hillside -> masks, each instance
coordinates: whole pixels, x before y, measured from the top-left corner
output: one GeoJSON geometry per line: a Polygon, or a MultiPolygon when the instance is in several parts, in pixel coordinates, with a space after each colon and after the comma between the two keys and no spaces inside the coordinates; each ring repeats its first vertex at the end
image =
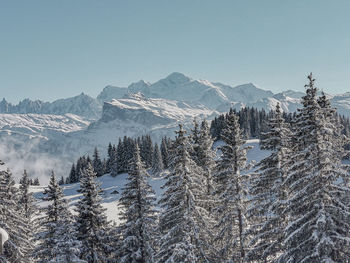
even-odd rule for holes
{"type": "MultiPolygon", "coordinates": [[[[107,213],[108,219],[119,223],[119,214],[118,201],[123,188],[126,182],[127,174],[123,173],[115,177],[110,176],[108,173],[103,176],[96,179],[100,182],[103,191],[102,195],[103,201],[103,206],[107,209],[107,213]]],[[[247,153],[248,162],[254,161],[258,162],[269,154],[270,151],[260,150],[258,140],[248,140],[247,145],[254,147],[247,153]]],[[[77,201],[82,195],[76,191],[79,189],[79,182],[74,184],[63,185],[63,190],[65,197],[69,200],[71,209],[73,210],[74,205],[77,201]]],[[[152,177],[149,181],[153,189],[155,190],[158,200],[164,190],[160,187],[164,184],[164,179],[161,177],[152,177]]],[[[31,190],[35,193],[35,197],[40,200],[43,190],[46,187],[45,186],[31,186],[31,190]]],[[[39,206],[45,206],[47,202],[39,201],[39,206]]],[[[221,142],[216,142],[214,147],[217,147],[223,143],[221,142]]],[[[218,157],[220,154],[218,152],[218,157]]]]}

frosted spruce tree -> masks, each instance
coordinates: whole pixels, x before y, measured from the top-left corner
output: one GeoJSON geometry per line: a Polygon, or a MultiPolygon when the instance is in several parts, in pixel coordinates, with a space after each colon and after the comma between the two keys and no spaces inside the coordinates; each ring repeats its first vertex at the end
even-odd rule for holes
{"type": "Polygon", "coordinates": [[[216,153],[213,147],[214,139],[211,137],[209,123],[205,120],[203,120],[200,128],[198,140],[197,157],[197,163],[202,169],[205,182],[205,193],[207,202],[206,206],[206,210],[211,211],[214,204],[213,197],[214,191],[213,172],[216,165],[215,161],[216,153]]]}
{"type": "Polygon", "coordinates": [[[208,251],[207,236],[207,212],[201,207],[197,205],[197,197],[201,197],[204,183],[200,174],[201,170],[190,157],[188,148],[189,143],[181,124],[178,129],[177,135],[171,151],[170,166],[170,173],[166,175],[166,182],[163,187],[165,191],[160,201],[162,212],[160,218],[160,226],[161,236],[159,242],[160,246],[156,262],[161,263],[169,262],[176,263],[186,263],[211,262],[205,252],[208,251]]]}
{"type": "MultiPolygon", "coordinates": [[[[18,205],[19,199],[18,190],[15,185],[15,182],[9,169],[5,171],[0,171],[0,227],[4,229],[9,235],[9,240],[5,244],[4,249],[4,253],[3,257],[10,263],[20,262],[29,263],[30,261],[30,256],[25,252],[30,252],[31,248],[30,242],[27,238],[30,232],[30,229],[20,210],[18,205]]],[[[4,164],[1,162],[0,160],[0,164],[4,164]]]]}
{"type": "Polygon", "coordinates": [[[129,165],[128,180],[124,188],[120,199],[120,203],[123,212],[121,217],[124,221],[121,227],[121,231],[122,241],[119,254],[122,256],[117,262],[126,263],[154,263],[154,245],[156,236],[155,233],[157,219],[154,204],[156,200],[154,191],[153,190],[147,181],[149,176],[141,161],[138,144],[136,144],[131,164],[129,165]]]}
{"type": "Polygon", "coordinates": [[[198,164],[199,160],[198,162],[199,155],[198,157],[199,151],[199,146],[200,130],[200,126],[196,118],[193,121],[193,129],[191,129],[191,132],[189,136],[189,141],[191,144],[191,151],[190,153],[193,160],[198,164]]]}
{"type": "Polygon", "coordinates": [[[79,200],[76,206],[77,217],[76,222],[78,240],[82,242],[81,255],[81,259],[83,259],[90,263],[104,262],[108,260],[108,255],[111,250],[109,245],[110,235],[110,230],[105,211],[106,209],[102,207],[101,203],[102,199],[100,195],[101,191],[100,186],[96,181],[96,174],[89,162],[86,167],[82,172],[80,183],[80,188],[78,192],[82,193],[82,199],[79,200]]]}
{"type": "Polygon", "coordinates": [[[43,209],[44,215],[39,219],[38,226],[40,226],[40,230],[37,235],[38,244],[35,249],[34,256],[36,262],[72,262],[76,263],[81,262],[78,257],[79,256],[80,248],[79,244],[76,240],[74,234],[73,236],[74,231],[71,220],[72,215],[68,212],[67,202],[64,198],[63,192],[56,179],[54,172],[52,172],[48,186],[43,193],[43,201],[49,202],[48,206],[43,209]]]}
{"type": "Polygon", "coordinates": [[[157,142],[154,147],[152,163],[152,167],[151,172],[152,170],[153,175],[157,176],[160,175],[164,168],[164,167],[160,150],[159,149],[157,142]]]}
{"type": "Polygon", "coordinates": [[[99,152],[96,146],[94,150],[93,158],[92,162],[93,168],[95,172],[98,177],[102,176],[104,172],[103,165],[102,161],[101,160],[99,152]]]}
{"type": "Polygon", "coordinates": [[[286,218],[284,214],[285,202],[287,197],[286,191],[282,186],[287,174],[287,163],[290,145],[290,139],[291,133],[289,125],[285,123],[279,104],[277,104],[276,109],[272,117],[268,120],[267,125],[268,131],[261,134],[260,146],[262,150],[268,150],[272,153],[257,164],[257,170],[250,180],[250,191],[249,208],[247,211],[247,215],[250,226],[249,233],[250,238],[249,251],[247,254],[247,261],[275,262],[278,257],[283,251],[282,245],[286,223],[286,218]]]}
{"type": "Polygon", "coordinates": [[[227,261],[232,262],[243,262],[246,252],[245,241],[246,219],[245,221],[246,203],[246,184],[248,175],[242,173],[246,168],[247,159],[246,154],[249,147],[244,146],[245,142],[238,120],[238,116],[232,111],[226,116],[226,125],[222,132],[221,138],[225,144],[219,147],[222,153],[221,157],[218,161],[216,170],[214,177],[216,184],[216,194],[218,199],[218,203],[215,210],[217,221],[216,230],[217,228],[216,245],[223,262],[227,261]]]}
{"type": "Polygon", "coordinates": [[[297,144],[291,157],[292,162],[285,184],[290,191],[286,209],[288,215],[289,223],[285,230],[285,251],[281,258],[280,262],[350,262],[350,256],[348,249],[350,240],[349,235],[349,204],[343,202],[343,196],[349,195],[349,188],[340,183],[342,176],[346,176],[346,172],[342,169],[341,158],[339,151],[340,130],[334,123],[331,107],[321,107],[317,100],[317,90],[311,73],[308,77],[309,81],[305,95],[302,99],[302,107],[297,115],[295,136],[297,144]]]}
{"type": "Polygon", "coordinates": [[[87,261],[80,258],[81,246],[81,242],[77,240],[77,232],[76,227],[73,216],[68,209],[68,207],[64,204],[64,208],[60,216],[60,219],[56,226],[55,234],[56,238],[54,252],[54,257],[48,263],[87,263],[87,261]]]}
{"type": "Polygon", "coordinates": [[[28,260],[31,261],[30,255],[32,255],[34,247],[34,235],[36,231],[35,228],[35,223],[34,218],[38,216],[39,211],[35,204],[36,201],[33,194],[30,190],[31,181],[25,169],[23,175],[20,181],[19,190],[19,200],[18,204],[20,213],[27,226],[28,232],[26,232],[26,240],[28,240],[29,244],[28,248],[23,252],[28,256],[28,260]]]}
{"type": "Polygon", "coordinates": [[[161,143],[160,149],[162,157],[162,161],[165,169],[167,169],[169,165],[169,154],[168,143],[168,139],[165,137],[163,137],[161,143]]]}

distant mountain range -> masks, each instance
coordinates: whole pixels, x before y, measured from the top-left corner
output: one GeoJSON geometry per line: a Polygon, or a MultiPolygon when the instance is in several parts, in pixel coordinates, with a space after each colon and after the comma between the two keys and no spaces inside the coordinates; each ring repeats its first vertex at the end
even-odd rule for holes
{"type": "MultiPolygon", "coordinates": [[[[179,122],[190,126],[194,117],[210,119],[223,112],[227,112],[230,107],[239,108],[247,106],[251,107],[262,108],[268,111],[275,108],[276,104],[280,103],[284,111],[293,112],[300,106],[300,101],[304,93],[290,90],[275,94],[270,91],[262,89],[251,83],[241,85],[234,87],[220,83],[216,83],[205,80],[195,80],[180,73],[174,73],[152,84],[142,80],[125,87],[106,86],[97,97],[93,98],[83,93],[75,97],[48,102],[26,99],[15,105],[8,103],[4,98],[0,103],[0,157],[19,169],[25,168],[29,161],[35,160],[38,153],[45,154],[45,158],[64,158],[69,165],[76,157],[86,153],[91,153],[95,145],[103,150],[109,142],[116,143],[118,138],[124,136],[136,136],[149,133],[157,140],[165,135],[172,136],[179,122]],[[22,158],[23,166],[15,162],[17,158],[22,158]],[[7,157],[7,152],[14,154],[7,157]]],[[[350,92],[340,95],[329,95],[333,107],[337,108],[339,113],[350,117],[350,92]]],[[[66,171],[67,167],[61,169],[66,171]]]]}
{"type": "MultiPolygon", "coordinates": [[[[142,93],[144,98],[155,98],[185,102],[193,106],[201,105],[211,110],[222,112],[226,111],[231,107],[237,108],[247,106],[261,108],[268,110],[272,110],[279,101],[284,111],[293,112],[299,106],[300,100],[304,93],[290,90],[275,94],[270,91],[262,89],[251,83],[241,85],[234,87],[220,83],[210,82],[206,80],[195,80],[180,73],[175,72],[164,78],[152,84],[142,80],[125,87],[106,86],[95,99],[83,93],[77,96],[70,98],[57,100],[51,103],[38,100],[33,101],[29,99],[25,99],[16,105],[9,103],[4,99],[0,102],[0,113],[7,113],[26,114],[30,113],[41,114],[51,114],[60,115],[69,113],[81,116],[91,120],[96,120],[100,118],[103,111],[103,106],[104,102],[110,102],[115,99],[122,99],[136,93],[142,93]]],[[[337,108],[340,114],[350,116],[350,92],[339,95],[328,95],[331,99],[333,106],[337,108]]]]}

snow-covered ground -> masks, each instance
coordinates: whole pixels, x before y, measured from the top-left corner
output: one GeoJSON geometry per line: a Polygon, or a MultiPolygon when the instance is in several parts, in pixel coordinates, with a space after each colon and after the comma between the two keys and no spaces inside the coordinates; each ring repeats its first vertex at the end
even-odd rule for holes
{"type": "MultiPolygon", "coordinates": [[[[103,190],[102,196],[103,200],[103,206],[107,209],[106,213],[109,220],[112,220],[119,223],[119,215],[120,209],[118,206],[118,201],[123,188],[126,182],[128,174],[124,173],[114,177],[113,177],[108,174],[98,178],[97,179],[100,183],[103,190]]],[[[254,160],[258,162],[269,154],[269,151],[259,150],[259,140],[248,140],[247,145],[254,147],[247,153],[248,163],[254,160]]],[[[77,201],[81,198],[81,194],[76,191],[79,189],[79,182],[74,184],[64,185],[63,188],[64,194],[66,198],[69,202],[73,212],[74,210],[74,206],[77,201]]],[[[157,199],[162,195],[163,191],[161,187],[164,183],[164,177],[152,177],[148,180],[156,193],[157,199]]],[[[46,202],[40,201],[45,186],[32,186],[31,189],[35,194],[35,196],[39,201],[39,206],[45,206],[48,204],[46,202]]],[[[217,142],[214,147],[217,147],[223,143],[221,142],[217,142]]]]}

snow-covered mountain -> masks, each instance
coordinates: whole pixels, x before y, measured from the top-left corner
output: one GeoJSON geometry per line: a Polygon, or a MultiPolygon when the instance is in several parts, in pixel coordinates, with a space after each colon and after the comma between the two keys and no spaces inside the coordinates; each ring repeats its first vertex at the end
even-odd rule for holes
{"type": "Polygon", "coordinates": [[[86,118],[91,119],[95,119],[99,118],[102,110],[102,105],[100,101],[85,94],[81,93],[80,95],[73,97],[65,99],[59,99],[51,103],[38,100],[33,101],[29,99],[25,99],[21,101],[16,105],[11,104],[4,99],[0,102],[0,113],[11,114],[48,114],[55,115],[74,114],[86,118]]]}
{"type": "Polygon", "coordinates": [[[195,80],[188,77],[181,73],[176,72],[152,84],[142,80],[132,84],[126,88],[108,86],[99,94],[98,98],[107,102],[116,99],[120,99],[128,94],[141,93],[147,98],[160,98],[170,100],[182,101],[194,105],[202,105],[213,110],[219,110],[221,111],[228,110],[233,103],[241,102],[242,103],[254,103],[260,99],[273,96],[272,92],[263,90],[251,83],[233,87],[219,83],[213,83],[206,80],[195,80]]]}
{"type": "MultiPolygon", "coordinates": [[[[230,107],[239,108],[247,106],[251,107],[262,108],[268,111],[275,108],[278,102],[284,111],[293,112],[300,106],[300,100],[304,93],[289,90],[274,95],[271,91],[262,89],[251,83],[240,85],[234,87],[220,83],[203,80],[196,80],[179,73],[174,73],[152,84],[143,80],[133,83],[127,87],[106,86],[96,98],[83,94],[67,99],[61,99],[51,102],[34,101],[27,99],[23,100],[17,105],[13,105],[4,99],[0,103],[0,133],[0,157],[6,161],[11,163],[11,157],[6,157],[6,152],[15,149],[25,149],[25,153],[30,157],[23,159],[36,160],[39,153],[45,153],[47,158],[51,160],[63,158],[73,161],[82,154],[90,154],[95,146],[103,150],[109,142],[116,143],[119,137],[128,136],[138,136],[149,132],[156,141],[165,135],[172,136],[179,122],[190,126],[194,117],[211,119],[217,114],[228,111],[230,107]]],[[[340,95],[330,96],[333,106],[338,108],[340,114],[350,116],[350,92],[340,95]]],[[[17,164],[18,169],[24,169],[28,165],[25,161],[22,166],[17,164]]]]}
{"type": "MultiPolygon", "coordinates": [[[[215,110],[221,112],[225,112],[231,107],[242,107],[247,106],[261,108],[268,110],[274,109],[277,102],[281,103],[283,111],[294,112],[299,105],[303,93],[290,90],[275,94],[270,91],[262,89],[254,84],[250,83],[236,86],[235,87],[217,82],[212,82],[205,80],[196,80],[186,76],[181,73],[174,72],[165,78],[153,83],[154,84],[141,80],[132,84],[127,87],[115,87],[110,85],[105,87],[97,97],[93,98],[83,93],[75,97],[64,99],[60,99],[50,103],[37,100],[24,99],[19,104],[15,105],[8,103],[4,98],[0,103],[0,113],[13,113],[24,114],[29,113],[61,115],[68,113],[78,115],[93,120],[98,120],[101,116],[104,102],[110,102],[115,99],[117,100],[129,97],[130,94],[142,93],[145,98],[157,98],[188,103],[193,106],[203,106],[211,110],[215,110]]],[[[342,114],[350,116],[350,93],[345,93],[340,95],[330,96],[333,104],[338,110],[342,114]]]]}
{"type": "MultiPolygon", "coordinates": [[[[192,105],[201,105],[213,110],[221,112],[227,111],[230,107],[239,108],[248,106],[251,107],[262,108],[268,111],[275,108],[276,104],[279,103],[284,111],[293,112],[300,106],[300,100],[304,93],[290,90],[275,94],[270,91],[262,89],[253,83],[244,84],[236,86],[232,86],[216,82],[212,82],[205,80],[196,80],[186,76],[184,74],[175,72],[164,78],[152,84],[142,80],[132,84],[127,87],[119,87],[107,86],[98,96],[99,101],[104,102],[109,102],[115,99],[121,99],[125,96],[140,92],[147,98],[159,98],[186,102],[192,105]]],[[[349,93],[344,93],[346,94],[334,96],[329,95],[334,106],[338,108],[338,112],[346,116],[350,116],[350,97],[349,93]]]]}

